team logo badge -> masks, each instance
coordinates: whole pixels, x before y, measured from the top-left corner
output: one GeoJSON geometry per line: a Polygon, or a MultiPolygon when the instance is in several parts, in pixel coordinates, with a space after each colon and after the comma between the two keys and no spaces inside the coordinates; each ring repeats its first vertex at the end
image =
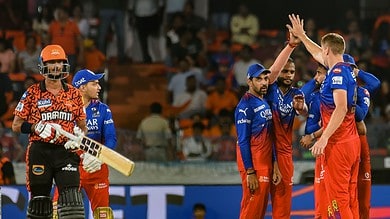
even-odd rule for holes
{"type": "Polygon", "coordinates": [[[33,165],[32,168],[32,173],[35,175],[40,175],[44,174],[45,170],[44,165],[33,165]]]}
{"type": "Polygon", "coordinates": [[[342,72],[340,68],[335,68],[334,70],[333,68],[333,73],[336,73],[337,74],[342,72]]]}

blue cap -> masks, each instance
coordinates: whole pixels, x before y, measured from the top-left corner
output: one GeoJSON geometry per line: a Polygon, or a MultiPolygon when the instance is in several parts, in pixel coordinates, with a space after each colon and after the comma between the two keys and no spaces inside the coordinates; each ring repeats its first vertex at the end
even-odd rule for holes
{"type": "Polygon", "coordinates": [[[100,74],[96,74],[93,72],[87,69],[82,69],[84,70],[79,70],[74,76],[72,81],[72,85],[77,88],[78,88],[82,85],[87,84],[88,82],[97,80],[101,79],[104,75],[104,73],[100,74]]]}
{"type": "Polygon", "coordinates": [[[344,62],[350,63],[348,64],[355,66],[353,67],[357,68],[357,66],[354,59],[351,55],[347,54],[343,54],[343,58],[344,62]]]}
{"type": "Polygon", "coordinates": [[[262,65],[260,64],[253,64],[249,66],[247,73],[247,78],[254,78],[258,77],[263,73],[270,73],[272,72],[268,69],[264,69],[266,68],[262,65]]]}

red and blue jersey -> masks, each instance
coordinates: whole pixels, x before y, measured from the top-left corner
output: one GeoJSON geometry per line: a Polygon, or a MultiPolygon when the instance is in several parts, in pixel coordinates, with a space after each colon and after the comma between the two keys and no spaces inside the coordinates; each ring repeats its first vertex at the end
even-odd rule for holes
{"type": "MultiPolygon", "coordinates": [[[[86,120],[87,126],[88,131],[87,136],[97,141],[102,143],[113,150],[116,146],[117,140],[116,135],[116,131],[113,120],[112,116],[111,111],[107,105],[103,103],[98,100],[92,100],[85,110],[87,116],[86,120]]],[[[83,168],[79,167],[80,173],[81,185],[88,184],[99,183],[103,182],[108,179],[109,174],[109,170],[107,164],[102,164],[101,169],[93,173],[86,172],[83,168]]]]}
{"type": "Polygon", "coordinates": [[[87,117],[86,120],[88,132],[87,135],[90,138],[102,143],[108,147],[114,149],[116,145],[117,141],[116,135],[116,131],[113,120],[111,111],[107,105],[103,103],[98,100],[92,100],[86,109],[86,113],[87,117]]]}
{"type": "Polygon", "coordinates": [[[293,99],[295,95],[304,95],[302,91],[296,87],[292,87],[284,94],[278,87],[277,83],[272,83],[269,87],[266,98],[270,105],[272,111],[273,119],[273,123],[275,138],[276,139],[275,144],[277,154],[284,153],[282,154],[292,155],[292,140],[293,124],[295,117],[297,114],[293,106],[293,99]]]}
{"type": "Polygon", "coordinates": [[[238,169],[241,171],[245,170],[249,168],[260,169],[265,166],[269,166],[271,164],[272,156],[272,140],[270,135],[270,131],[272,128],[272,113],[269,104],[263,99],[261,99],[247,92],[242,97],[235,110],[235,122],[238,141],[237,159],[238,169]]]}
{"type": "Polygon", "coordinates": [[[359,70],[358,77],[360,80],[364,82],[364,86],[359,86],[357,90],[357,103],[355,115],[355,120],[358,122],[363,121],[366,116],[368,112],[370,104],[370,94],[374,94],[378,89],[380,86],[380,80],[372,74],[364,71],[363,70],[359,70]]]}
{"type": "Polygon", "coordinates": [[[316,83],[315,79],[311,79],[313,80],[308,81],[301,89],[305,96],[305,103],[307,104],[308,110],[308,116],[306,121],[305,130],[305,135],[313,133],[321,128],[320,119],[321,121],[320,106],[320,95],[319,90],[316,90],[316,83]]]}
{"type": "Polygon", "coordinates": [[[343,141],[347,141],[353,138],[357,137],[357,133],[354,116],[356,104],[357,96],[357,87],[356,78],[350,65],[344,62],[340,62],[335,65],[331,70],[329,70],[320,90],[320,105],[322,124],[325,129],[328,124],[335,107],[333,95],[333,90],[337,89],[341,89],[347,91],[347,104],[348,110],[346,114],[342,123],[334,133],[329,140],[330,143],[337,141],[339,143],[343,141]]]}

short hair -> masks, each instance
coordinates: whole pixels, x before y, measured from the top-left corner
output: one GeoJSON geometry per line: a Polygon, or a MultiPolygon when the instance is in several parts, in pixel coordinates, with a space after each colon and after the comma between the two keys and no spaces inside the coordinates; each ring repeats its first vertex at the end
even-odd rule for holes
{"type": "Polygon", "coordinates": [[[195,203],[193,207],[193,211],[198,210],[202,210],[206,212],[206,208],[204,204],[202,203],[195,203]]]}
{"type": "Polygon", "coordinates": [[[340,55],[344,54],[345,50],[345,41],[343,37],[339,34],[335,33],[329,33],[325,35],[324,35],[321,40],[321,46],[325,46],[324,45],[329,47],[333,54],[340,54],[340,55]]]}
{"type": "Polygon", "coordinates": [[[157,102],[153,102],[150,106],[150,112],[152,113],[161,114],[162,112],[162,108],[161,104],[157,102]]]}

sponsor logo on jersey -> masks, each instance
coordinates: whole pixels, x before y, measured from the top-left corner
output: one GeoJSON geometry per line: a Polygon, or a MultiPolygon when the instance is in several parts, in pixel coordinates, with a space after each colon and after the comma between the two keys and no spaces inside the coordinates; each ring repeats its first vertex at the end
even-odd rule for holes
{"type": "Polygon", "coordinates": [[[261,117],[266,119],[267,120],[273,119],[272,118],[272,111],[269,109],[268,109],[261,111],[260,114],[261,117]]]}
{"type": "Polygon", "coordinates": [[[98,121],[97,119],[88,119],[87,122],[87,127],[88,131],[92,131],[99,130],[98,121]]]}
{"type": "Polygon", "coordinates": [[[72,164],[68,164],[60,170],[65,171],[76,172],[77,171],[77,167],[72,166],[72,164]]]}
{"type": "Polygon", "coordinates": [[[51,106],[52,104],[50,99],[40,99],[39,101],[38,99],[37,106],[38,108],[47,107],[51,106]]]}
{"type": "Polygon", "coordinates": [[[42,175],[45,171],[44,165],[33,165],[32,168],[32,173],[35,175],[42,175]]]}
{"type": "Polygon", "coordinates": [[[76,87],[77,87],[86,82],[86,79],[83,77],[74,83],[76,87]]]}
{"type": "Polygon", "coordinates": [[[265,105],[264,104],[260,106],[255,108],[254,111],[255,113],[265,108],[265,105]]]}
{"type": "Polygon", "coordinates": [[[24,107],[24,104],[20,102],[19,102],[16,107],[15,110],[18,111],[22,111],[24,107]]]}
{"type": "Polygon", "coordinates": [[[237,123],[238,124],[244,124],[245,123],[250,124],[251,122],[251,120],[242,118],[243,119],[238,120],[237,123]]]}
{"type": "Polygon", "coordinates": [[[104,120],[104,124],[107,125],[108,124],[112,124],[113,122],[113,120],[111,119],[107,120],[104,120]]]}
{"type": "Polygon", "coordinates": [[[364,97],[363,100],[364,104],[368,106],[369,108],[370,104],[370,98],[368,97],[364,97]]]}
{"type": "Polygon", "coordinates": [[[336,73],[337,74],[342,72],[340,68],[335,68],[334,70],[333,68],[333,73],[336,73]]]}
{"type": "Polygon", "coordinates": [[[368,90],[367,89],[363,89],[365,96],[370,97],[370,94],[368,90]]]}
{"type": "Polygon", "coordinates": [[[243,109],[239,109],[238,113],[239,112],[245,113],[243,114],[246,116],[247,116],[246,112],[248,109],[249,108],[245,108],[243,111],[243,109]]]}
{"type": "Polygon", "coordinates": [[[105,183],[96,183],[94,186],[95,189],[103,189],[108,187],[109,186],[105,183]]]}
{"type": "Polygon", "coordinates": [[[259,176],[259,182],[269,182],[270,180],[271,179],[267,176],[259,176]]]}
{"type": "Polygon", "coordinates": [[[45,112],[41,113],[41,119],[44,121],[54,120],[58,120],[71,121],[72,119],[72,114],[68,112],[57,111],[54,111],[50,112],[45,112]]]}
{"type": "Polygon", "coordinates": [[[332,77],[332,84],[337,85],[341,85],[343,82],[343,77],[341,76],[336,76],[332,77]]]}

